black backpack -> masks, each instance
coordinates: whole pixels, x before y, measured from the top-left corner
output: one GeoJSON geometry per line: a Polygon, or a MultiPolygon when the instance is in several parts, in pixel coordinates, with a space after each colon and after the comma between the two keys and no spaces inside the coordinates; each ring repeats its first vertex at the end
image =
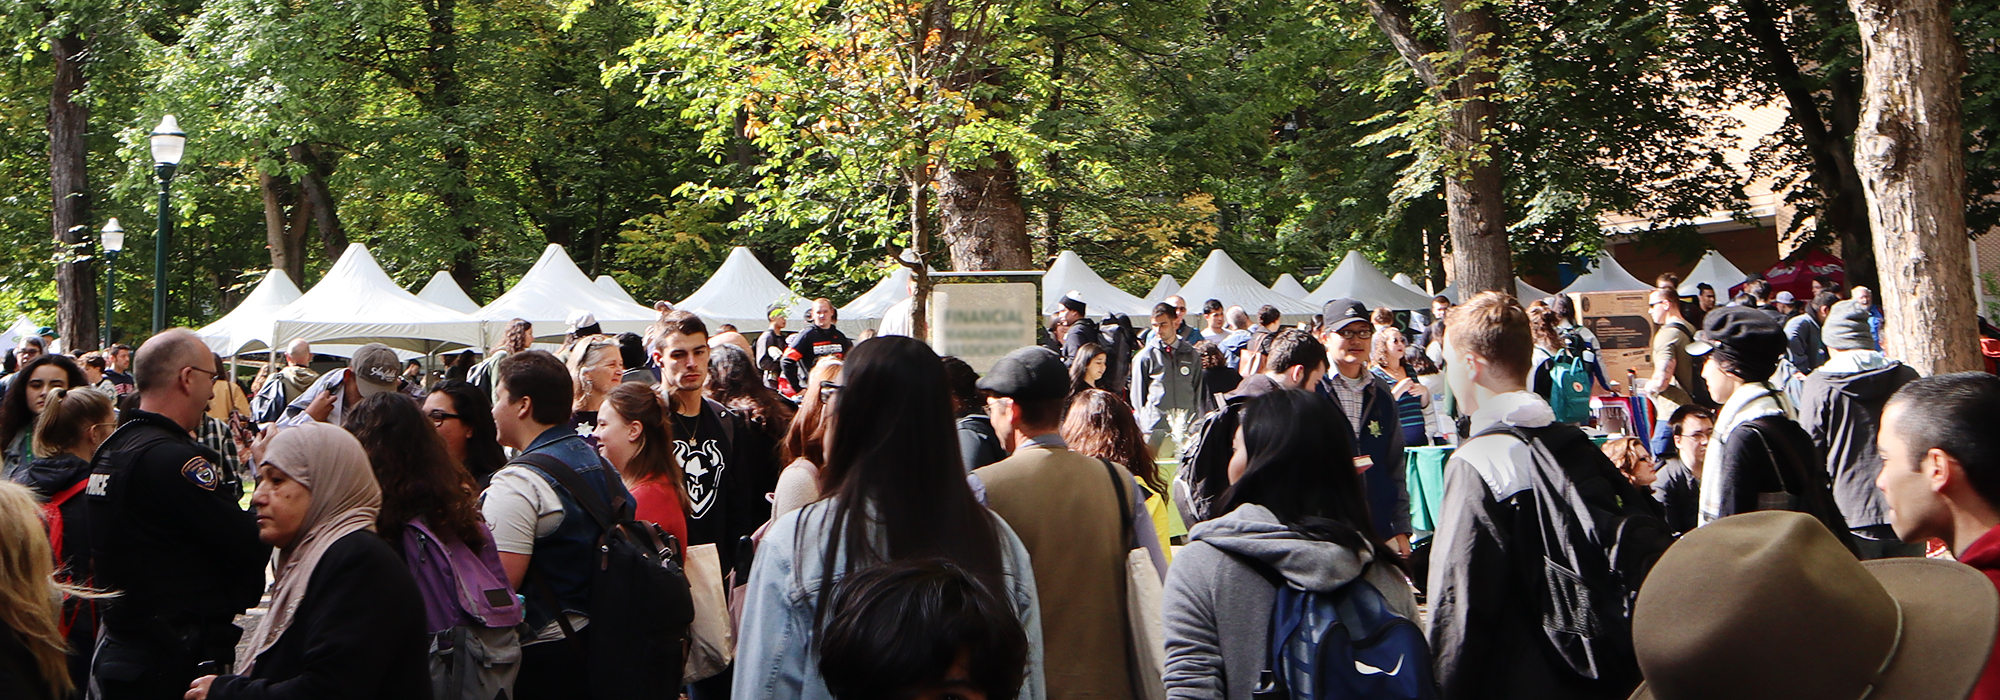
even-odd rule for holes
{"type": "Polygon", "coordinates": [[[1581,430],[1572,425],[1556,423],[1537,429],[1500,424],[1475,437],[1505,433],[1528,444],[1534,457],[1530,476],[1536,515],[1533,529],[1516,533],[1520,538],[1539,537],[1538,546],[1514,546],[1521,559],[1516,568],[1525,578],[1522,590],[1538,592],[1536,609],[1552,655],[1582,678],[1637,684],[1639,673],[1631,637],[1631,616],[1639,589],[1656,561],[1674,541],[1673,531],[1654,509],[1652,498],[1633,487],[1581,430]]]}
{"type": "MultiPolygon", "coordinates": [[[[597,568],[590,580],[590,634],[584,651],[589,698],[600,700],[655,698],[664,700],[679,697],[689,627],[695,614],[689,584],[679,562],[679,543],[651,523],[634,519],[634,504],[621,497],[610,505],[566,463],[547,454],[527,453],[511,462],[535,467],[562,486],[599,526],[597,568]]],[[[566,637],[573,640],[575,633],[546,583],[539,585],[566,637]]]]}

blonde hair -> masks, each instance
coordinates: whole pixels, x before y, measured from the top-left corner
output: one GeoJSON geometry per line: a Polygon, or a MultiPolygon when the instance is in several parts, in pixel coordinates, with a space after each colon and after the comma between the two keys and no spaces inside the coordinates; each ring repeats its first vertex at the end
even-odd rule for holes
{"type": "Polygon", "coordinates": [[[1386,369],[1393,367],[1400,371],[1401,353],[1392,349],[1392,342],[1403,338],[1402,331],[1392,326],[1379,326],[1371,338],[1370,360],[1374,365],[1386,369]]]}
{"type": "Polygon", "coordinates": [[[51,391],[35,424],[32,441],[33,455],[38,458],[45,458],[65,452],[87,441],[92,428],[101,423],[109,422],[113,416],[113,403],[109,396],[93,388],[60,388],[51,391]]]}
{"type": "Polygon", "coordinates": [[[587,406],[582,404],[593,388],[601,394],[608,392],[617,386],[597,387],[587,387],[588,381],[584,373],[599,366],[608,354],[619,358],[620,349],[612,336],[599,334],[578,338],[569,349],[566,363],[574,385],[575,397],[572,410],[583,411],[596,410],[597,406],[587,406]]]}
{"type": "Polygon", "coordinates": [[[104,595],[62,583],[55,578],[54,556],[42,518],[41,506],[33,493],[23,486],[9,482],[0,482],[0,618],[34,658],[36,667],[54,697],[63,697],[73,689],[66,658],[68,649],[59,623],[64,596],[97,598],[104,595]]]}

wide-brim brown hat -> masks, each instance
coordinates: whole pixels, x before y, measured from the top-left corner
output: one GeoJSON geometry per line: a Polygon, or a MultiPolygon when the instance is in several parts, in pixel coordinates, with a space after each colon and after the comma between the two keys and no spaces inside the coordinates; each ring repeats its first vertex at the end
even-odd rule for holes
{"type": "Polygon", "coordinates": [[[1647,682],[1632,695],[1633,700],[1789,700],[1957,700],[1968,696],[1991,654],[2000,620],[2000,597],[1993,582],[1976,569],[1951,561],[1904,557],[1859,563],[1817,519],[1798,512],[1770,511],[1723,518],[1687,534],[1660,558],[1641,590],[1633,620],[1634,647],[1647,682]]]}

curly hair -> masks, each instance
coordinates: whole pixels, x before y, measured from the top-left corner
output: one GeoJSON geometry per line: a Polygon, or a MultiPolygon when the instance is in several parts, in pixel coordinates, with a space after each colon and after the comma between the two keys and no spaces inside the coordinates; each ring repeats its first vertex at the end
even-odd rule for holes
{"type": "Polygon", "coordinates": [[[1140,431],[1131,411],[1114,394],[1098,389],[1086,389],[1072,399],[1059,432],[1064,441],[1077,453],[1123,465],[1149,490],[1161,496],[1168,493],[1148,446],[1147,434],[1140,431]]]}
{"type": "Polygon", "coordinates": [[[399,392],[384,392],[368,398],[347,412],[342,426],[362,443],[383,496],[375,530],[384,540],[399,545],[405,525],[420,516],[438,534],[455,538],[478,551],[488,538],[481,523],[478,496],[472,476],[464,466],[451,459],[440,436],[415,399],[399,392]]]}

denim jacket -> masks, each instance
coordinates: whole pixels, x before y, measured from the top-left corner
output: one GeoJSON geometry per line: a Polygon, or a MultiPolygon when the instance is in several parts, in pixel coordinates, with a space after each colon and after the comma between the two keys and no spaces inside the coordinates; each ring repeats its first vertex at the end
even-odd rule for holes
{"type": "MultiPolygon", "coordinates": [[[[732,697],[736,700],[761,700],[765,698],[793,698],[801,700],[833,700],[818,669],[819,658],[813,647],[815,600],[822,576],[822,554],[832,538],[830,499],[814,503],[774,519],[759,545],[748,583],[737,648],[732,697]]],[[[1029,555],[1021,541],[1002,519],[993,515],[994,529],[1004,537],[1001,550],[1005,595],[1018,614],[1030,645],[1029,663],[1019,700],[1045,700],[1045,691],[1040,612],[1029,555]]]]}

